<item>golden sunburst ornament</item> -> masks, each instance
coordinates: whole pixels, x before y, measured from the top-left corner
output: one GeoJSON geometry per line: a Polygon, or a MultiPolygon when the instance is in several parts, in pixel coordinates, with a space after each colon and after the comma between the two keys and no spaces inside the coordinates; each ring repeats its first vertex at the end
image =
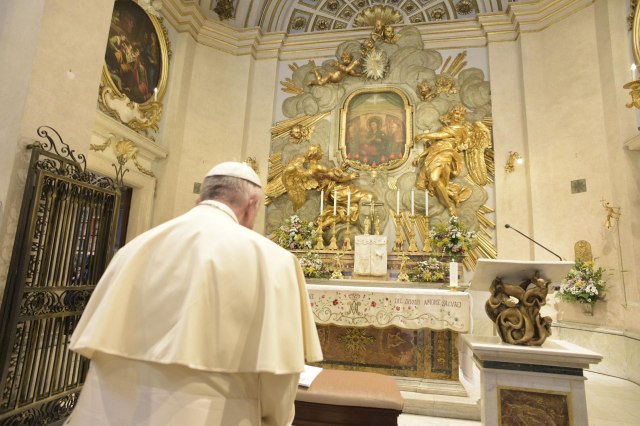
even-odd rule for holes
{"type": "Polygon", "coordinates": [[[403,21],[402,14],[391,6],[385,5],[375,5],[377,6],[367,8],[358,14],[354,20],[354,27],[365,27],[374,26],[378,20],[382,25],[401,24],[403,21]]]}
{"type": "Polygon", "coordinates": [[[377,49],[372,49],[365,57],[364,66],[365,75],[367,79],[377,80],[385,77],[388,66],[388,59],[386,53],[382,51],[377,49]]]}

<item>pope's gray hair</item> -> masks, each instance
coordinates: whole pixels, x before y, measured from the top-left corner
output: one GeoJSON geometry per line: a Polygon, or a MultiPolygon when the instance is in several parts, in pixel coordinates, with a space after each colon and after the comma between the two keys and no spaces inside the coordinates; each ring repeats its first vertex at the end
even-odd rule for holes
{"type": "Polygon", "coordinates": [[[229,176],[216,175],[207,177],[204,179],[197,202],[208,200],[218,200],[234,206],[243,206],[246,200],[254,196],[260,195],[261,191],[260,187],[246,180],[240,178],[229,176]]]}

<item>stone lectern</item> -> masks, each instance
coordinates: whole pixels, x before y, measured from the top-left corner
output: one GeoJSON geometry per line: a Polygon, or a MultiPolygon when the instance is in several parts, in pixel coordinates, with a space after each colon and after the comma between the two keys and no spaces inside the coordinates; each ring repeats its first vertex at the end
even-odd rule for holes
{"type": "Polygon", "coordinates": [[[493,260],[480,259],[469,290],[490,291],[485,307],[488,315],[495,323],[499,336],[460,335],[458,343],[460,350],[461,382],[467,387],[469,392],[481,396],[481,419],[483,425],[512,425],[514,419],[529,419],[529,424],[588,425],[583,369],[601,361],[601,355],[566,341],[550,339],[544,341],[550,334],[551,318],[540,316],[540,307],[544,305],[547,292],[562,280],[574,262],[541,262],[493,260]],[[480,377],[475,377],[474,362],[480,372],[480,377]]]}

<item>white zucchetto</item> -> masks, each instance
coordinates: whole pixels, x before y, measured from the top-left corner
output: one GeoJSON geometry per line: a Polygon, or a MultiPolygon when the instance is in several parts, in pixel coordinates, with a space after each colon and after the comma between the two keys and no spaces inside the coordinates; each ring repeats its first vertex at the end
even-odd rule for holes
{"type": "Polygon", "coordinates": [[[215,176],[229,176],[239,178],[250,182],[262,188],[262,184],[258,175],[247,163],[235,162],[230,161],[221,163],[213,167],[206,175],[206,177],[215,176]]]}

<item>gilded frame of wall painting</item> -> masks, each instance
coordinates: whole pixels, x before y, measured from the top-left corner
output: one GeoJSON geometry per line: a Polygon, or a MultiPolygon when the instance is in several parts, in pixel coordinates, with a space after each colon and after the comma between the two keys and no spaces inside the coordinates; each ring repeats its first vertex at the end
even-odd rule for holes
{"type": "Polygon", "coordinates": [[[166,30],[158,18],[148,13],[133,1],[117,0],[114,6],[105,54],[105,61],[102,74],[99,102],[102,110],[134,130],[147,134],[149,129],[156,130],[161,114],[161,103],[157,101],[162,98],[167,86],[170,55],[169,43],[166,30]]]}
{"type": "Polygon", "coordinates": [[[636,5],[633,18],[632,29],[632,35],[633,51],[636,65],[640,64],[640,8],[636,5]]]}
{"type": "Polygon", "coordinates": [[[409,157],[413,143],[413,135],[412,108],[407,95],[398,88],[389,87],[372,89],[368,88],[356,90],[347,97],[340,112],[340,132],[339,147],[344,163],[357,170],[387,169],[391,170],[402,166],[409,157]]]}

